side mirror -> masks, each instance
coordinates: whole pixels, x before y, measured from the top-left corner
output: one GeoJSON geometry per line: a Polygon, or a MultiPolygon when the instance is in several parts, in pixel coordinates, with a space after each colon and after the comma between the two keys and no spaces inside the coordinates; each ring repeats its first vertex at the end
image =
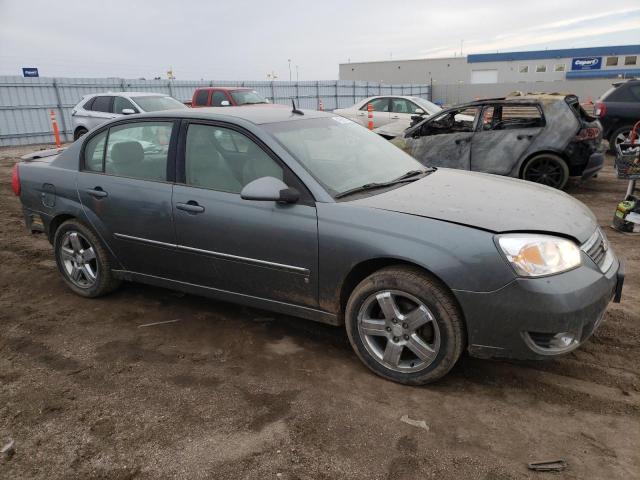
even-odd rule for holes
{"type": "Polygon", "coordinates": [[[422,115],[426,112],[424,110],[420,108],[416,108],[414,112],[417,115],[422,115]]]}
{"type": "Polygon", "coordinates": [[[230,102],[227,100],[222,100],[220,104],[222,106],[230,106],[230,102]]]}
{"type": "Polygon", "coordinates": [[[134,110],[130,108],[126,108],[122,110],[122,114],[127,115],[135,114],[136,113],[135,110],[134,110]]]}
{"type": "Polygon", "coordinates": [[[270,201],[275,201],[281,203],[296,203],[299,199],[299,193],[296,189],[288,187],[285,183],[280,180],[273,177],[262,177],[248,183],[242,190],[240,194],[241,198],[245,200],[270,201]]]}

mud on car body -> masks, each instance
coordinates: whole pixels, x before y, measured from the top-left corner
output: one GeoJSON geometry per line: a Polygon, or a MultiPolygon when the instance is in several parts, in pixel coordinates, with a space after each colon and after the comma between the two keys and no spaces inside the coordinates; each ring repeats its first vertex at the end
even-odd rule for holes
{"type": "Polygon", "coordinates": [[[504,98],[483,100],[456,106],[432,116],[407,129],[399,145],[426,166],[447,167],[521,178],[560,189],[564,188],[570,178],[587,179],[596,174],[602,167],[604,159],[601,145],[602,129],[598,121],[583,111],[575,95],[549,94],[530,94],[504,98]]]}
{"type": "Polygon", "coordinates": [[[52,243],[60,275],[72,291],[87,298],[111,293],[122,281],[136,281],[343,326],[359,359],[376,374],[401,383],[420,384],[437,380],[452,368],[464,350],[478,356],[541,358],[567,353],[585,341],[598,326],[611,299],[620,296],[623,269],[588,208],[559,190],[492,175],[448,169],[428,169],[380,136],[344,118],[321,112],[232,106],[225,109],[195,109],[130,116],[110,122],[87,134],[59,155],[17,163],[12,184],[21,201],[28,230],[45,232],[52,243]],[[527,215],[514,214],[513,201],[527,209],[527,215]]]}

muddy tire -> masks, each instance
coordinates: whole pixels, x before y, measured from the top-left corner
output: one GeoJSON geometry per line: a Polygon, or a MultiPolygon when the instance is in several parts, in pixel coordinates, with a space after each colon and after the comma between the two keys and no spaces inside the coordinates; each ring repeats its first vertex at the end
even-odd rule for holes
{"type": "Polygon", "coordinates": [[[91,229],[77,220],[71,219],[61,224],[54,234],[54,250],[57,266],[63,278],[71,290],[80,296],[92,298],[108,294],[119,286],[120,281],[113,276],[111,258],[100,240],[91,229]]]}
{"type": "Polygon", "coordinates": [[[362,281],[353,291],[347,303],[345,315],[346,330],[354,351],[366,366],[381,377],[404,384],[419,385],[436,381],[448,373],[458,360],[465,346],[466,337],[462,315],[451,293],[438,281],[417,268],[402,266],[380,269],[362,281]]]}
{"type": "Polygon", "coordinates": [[[541,184],[562,190],[566,186],[569,179],[569,169],[567,163],[560,156],[550,153],[543,153],[534,156],[526,161],[522,170],[521,178],[532,182],[541,184]]]}

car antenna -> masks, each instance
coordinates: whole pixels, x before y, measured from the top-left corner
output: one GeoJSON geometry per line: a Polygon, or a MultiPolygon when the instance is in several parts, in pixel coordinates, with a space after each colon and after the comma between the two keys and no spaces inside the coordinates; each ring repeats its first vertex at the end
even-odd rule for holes
{"type": "Polygon", "coordinates": [[[304,115],[304,112],[296,108],[295,102],[293,98],[291,98],[293,109],[292,107],[292,112],[293,114],[304,115]]]}

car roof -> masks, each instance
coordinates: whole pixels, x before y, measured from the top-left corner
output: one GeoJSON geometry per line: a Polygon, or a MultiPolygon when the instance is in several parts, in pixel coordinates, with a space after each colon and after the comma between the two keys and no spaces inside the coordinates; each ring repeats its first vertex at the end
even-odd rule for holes
{"type": "Polygon", "coordinates": [[[253,88],[247,87],[243,87],[221,86],[206,86],[204,87],[197,87],[196,90],[218,90],[229,91],[248,90],[253,90],[253,88]]]}
{"type": "Polygon", "coordinates": [[[162,96],[166,97],[170,95],[164,93],[150,92],[139,92],[129,91],[113,92],[110,91],[106,92],[101,92],[97,93],[89,94],[82,98],[86,98],[98,96],[116,96],[131,97],[150,96],[148,97],[155,96],[162,96]]]}
{"type": "Polygon", "coordinates": [[[293,114],[291,108],[268,108],[258,107],[242,106],[240,107],[208,107],[180,110],[169,110],[138,115],[135,117],[164,117],[207,120],[225,120],[230,117],[239,118],[255,124],[265,124],[283,122],[295,120],[304,120],[320,118],[329,118],[337,116],[329,112],[324,112],[313,110],[300,109],[305,115],[293,114]]]}

